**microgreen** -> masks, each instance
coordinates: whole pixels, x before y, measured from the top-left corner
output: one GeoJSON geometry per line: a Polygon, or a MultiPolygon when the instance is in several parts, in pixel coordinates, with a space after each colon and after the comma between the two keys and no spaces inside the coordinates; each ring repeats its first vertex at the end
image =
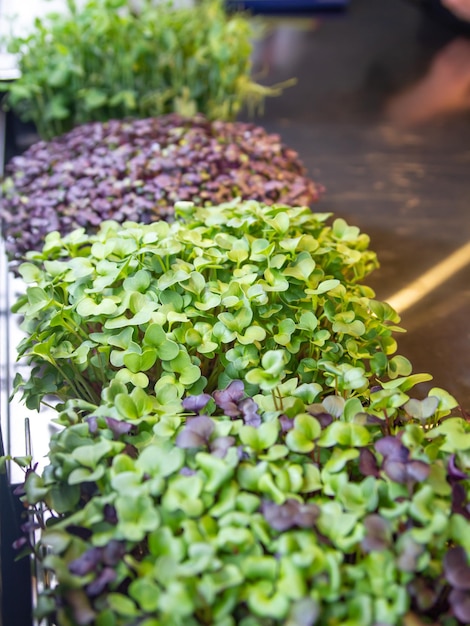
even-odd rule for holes
{"type": "Polygon", "coordinates": [[[211,119],[234,119],[243,105],[260,108],[266,96],[279,94],[283,86],[265,87],[250,80],[253,26],[243,14],[227,15],[222,0],[203,0],[188,8],[175,8],[171,1],[157,2],[142,0],[138,9],[124,0],[88,0],[84,3],[68,0],[66,4],[67,11],[36,19],[33,31],[28,36],[11,39],[8,50],[17,55],[21,75],[17,80],[2,85],[8,92],[8,102],[23,119],[33,121],[42,137],[49,139],[85,122],[160,115],[173,112],[188,116],[198,112],[207,114],[211,119]]]}
{"type": "Polygon", "coordinates": [[[30,517],[16,546],[32,551],[56,584],[41,591],[36,614],[62,626],[295,626],[468,624],[470,532],[470,424],[455,412],[457,401],[437,386],[423,398],[415,397],[415,387],[432,377],[413,373],[409,360],[395,354],[399,315],[361,282],[377,263],[366,236],[343,221],[299,207],[233,201],[222,205],[201,207],[185,202],[177,204],[175,223],[104,222],[95,235],[80,229],[66,235],[48,234],[42,251],[31,251],[20,270],[28,286],[13,308],[24,317],[25,336],[18,351],[33,367],[30,379],[16,381],[30,407],[37,407],[51,394],[60,400],[46,468],[39,474],[30,457],[15,459],[26,474],[18,492],[30,517]],[[33,546],[29,539],[34,528],[39,539],[33,546]]]}
{"type": "MultiPolygon", "coordinates": [[[[310,205],[318,198],[321,188],[308,178],[297,153],[284,145],[278,135],[268,133],[258,126],[240,122],[210,121],[203,116],[166,115],[156,118],[84,124],[48,142],[37,142],[21,155],[13,158],[7,165],[7,178],[3,183],[0,214],[7,252],[11,259],[20,260],[26,251],[41,248],[47,233],[58,229],[63,235],[81,226],[91,233],[105,220],[151,222],[157,219],[172,219],[174,201],[192,200],[201,204],[218,204],[236,197],[274,203],[310,205]]],[[[228,243],[220,235],[219,244],[233,262],[242,262],[250,254],[247,242],[232,237],[228,243]]],[[[201,294],[197,306],[201,310],[212,307],[216,296],[205,291],[195,275],[188,286],[195,295],[201,294]]],[[[94,254],[103,260],[102,287],[114,279],[109,269],[104,271],[109,244],[96,242],[94,254]]],[[[127,282],[128,286],[139,292],[145,291],[149,275],[142,271],[127,282]]],[[[87,274],[88,266],[83,258],[75,269],[75,276],[87,274]]],[[[212,346],[206,339],[206,334],[202,328],[200,340],[209,352],[212,346]]],[[[113,302],[107,301],[100,306],[103,312],[110,311],[113,302]]],[[[251,298],[263,298],[263,291],[252,289],[251,298]]],[[[50,265],[51,271],[61,272],[59,262],[50,265]]],[[[194,332],[194,342],[199,336],[194,332]]]]}
{"type": "Polygon", "coordinates": [[[414,397],[397,408],[391,396],[375,419],[363,420],[366,412],[375,410],[370,399],[357,404],[334,394],[317,403],[305,403],[297,393],[302,383],[291,378],[279,387],[278,410],[265,410],[271,396],[267,390],[256,396],[257,427],[245,425],[240,407],[251,389],[238,380],[212,394],[187,396],[170,410],[151,410],[125,422],[107,389],[98,405],[69,400],[58,418],[64,428],[52,436],[48,465],[42,474],[26,464],[22,498],[32,517],[17,545],[25,548],[32,526],[40,528],[40,541],[30,548],[57,582],[40,593],[37,615],[50,617],[58,626],[110,625],[117,626],[191,625],[254,626],[353,624],[363,625],[468,624],[470,522],[468,514],[470,489],[470,443],[456,445],[455,431],[470,437],[470,425],[443,407],[451,398],[436,388],[424,401],[436,408],[428,417],[410,415],[405,407],[414,397]],[[295,403],[297,413],[291,429],[282,428],[283,410],[295,403]],[[460,511],[455,510],[452,484],[460,486],[460,511]],[[395,409],[393,421],[384,419],[389,409],[395,409]],[[115,428],[116,421],[133,427],[115,428]],[[366,471],[364,458],[375,471],[366,471]],[[398,472],[390,463],[403,465],[398,472]],[[427,471],[409,470],[414,465],[427,471]],[[50,515],[45,523],[43,509],[50,515]],[[362,428],[368,433],[361,441],[362,428]]]}
{"type": "MultiPolygon", "coordinates": [[[[36,368],[30,381],[17,380],[30,407],[37,406],[46,394],[95,402],[111,381],[152,394],[157,382],[173,385],[180,398],[187,391],[196,394],[229,387],[214,398],[232,416],[243,414],[248,423],[258,418],[249,401],[240,402],[236,380],[248,382],[251,395],[259,390],[271,392],[276,407],[276,391],[289,376],[298,376],[304,385],[298,393],[313,400],[324,388],[338,391],[340,395],[361,397],[370,377],[384,378],[384,388],[376,407],[390,397],[406,402],[407,381],[419,381],[411,376],[392,379],[393,387],[387,387],[394,360],[392,335],[399,318],[386,304],[376,307],[372,291],[360,282],[376,265],[376,255],[368,249],[368,236],[355,232],[356,238],[338,238],[336,221],[327,226],[328,214],[313,214],[308,208],[261,204],[251,200],[201,208],[189,203],[177,204],[177,222],[149,224],[104,222],[96,235],[77,230],[62,238],[57,232],[47,236],[42,252],[28,252],[28,260],[19,270],[28,284],[25,295],[18,300],[13,309],[24,316],[25,337],[18,351],[36,368]],[[248,251],[247,259],[232,258],[233,240],[248,251]],[[358,335],[356,322],[363,328],[358,335]],[[342,324],[335,330],[338,318],[342,324]]],[[[142,408],[132,400],[125,405],[116,399],[125,417],[134,418],[142,408]]],[[[362,438],[357,432],[335,434],[337,438],[362,438]]]]}

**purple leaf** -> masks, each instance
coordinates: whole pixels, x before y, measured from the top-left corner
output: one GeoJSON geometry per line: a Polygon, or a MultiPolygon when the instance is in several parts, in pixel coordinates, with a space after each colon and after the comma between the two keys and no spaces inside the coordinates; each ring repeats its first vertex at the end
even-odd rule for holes
{"type": "Polygon", "coordinates": [[[392,481],[403,484],[407,482],[408,477],[407,468],[406,464],[392,459],[393,460],[386,460],[383,465],[383,469],[387,475],[392,481]]]}
{"type": "Polygon", "coordinates": [[[205,408],[211,399],[211,395],[204,393],[203,394],[191,396],[186,397],[182,402],[182,405],[185,410],[194,412],[198,413],[205,408]]]}
{"type": "Polygon", "coordinates": [[[192,476],[196,474],[197,473],[196,470],[194,470],[186,466],[185,466],[180,469],[179,474],[183,475],[184,476],[192,476]]]}
{"type": "Polygon", "coordinates": [[[316,418],[320,423],[322,429],[324,429],[331,424],[334,420],[333,416],[331,414],[324,412],[320,412],[322,413],[315,413],[314,415],[316,418]]]}
{"type": "Polygon", "coordinates": [[[297,527],[304,528],[312,528],[320,513],[320,510],[318,506],[314,504],[305,504],[299,503],[298,510],[295,516],[295,523],[297,527]]]}
{"type": "Polygon", "coordinates": [[[453,480],[464,480],[470,478],[470,475],[466,472],[460,470],[456,464],[456,455],[452,454],[449,459],[448,466],[448,476],[453,480]]]}
{"type": "Polygon", "coordinates": [[[69,525],[66,527],[67,533],[80,538],[86,541],[87,540],[92,536],[92,531],[89,529],[82,526],[73,525],[69,525]]]}
{"type": "MultiPolygon", "coordinates": [[[[421,578],[416,577],[408,584],[407,588],[410,594],[413,598],[421,613],[422,612],[430,611],[435,604],[438,597],[437,591],[429,587],[429,585],[421,578]]],[[[406,623],[406,626],[426,626],[426,623],[420,620],[416,617],[410,624],[406,623]]]]}
{"type": "Polygon", "coordinates": [[[367,552],[384,550],[389,546],[390,540],[390,526],[387,520],[384,519],[378,515],[372,514],[364,518],[364,525],[366,532],[366,534],[362,542],[363,549],[367,552]]]}
{"type": "Polygon", "coordinates": [[[281,427],[282,432],[285,433],[289,432],[294,426],[294,419],[289,419],[286,415],[282,414],[279,418],[279,420],[281,427]]]}
{"type": "Polygon", "coordinates": [[[215,425],[211,418],[205,415],[201,415],[196,417],[188,419],[183,430],[178,433],[176,440],[176,445],[182,448],[204,447],[208,445],[210,437],[214,430],[215,425]]]}
{"type": "Polygon", "coordinates": [[[93,547],[86,551],[79,557],[69,563],[69,571],[73,574],[79,576],[84,576],[95,570],[101,561],[103,548],[93,547]]]}
{"type": "Polygon", "coordinates": [[[109,504],[106,504],[103,511],[104,513],[104,518],[107,523],[114,525],[118,523],[117,511],[116,510],[114,506],[108,503],[109,504]]]}
{"type": "Polygon", "coordinates": [[[430,466],[426,463],[422,461],[418,460],[410,460],[406,465],[406,469],[408,477],[413,480],[417,482],[421,482],[427,479],[429,475],[430,471],[430,466]]]}
{"type": "Polygon", "coordinates": [[[462,590],[470,590],[470,569],[468,562],[467,555],[463,547],[459,546],[450,549],[446,554],[444,558],[444,572],[448,581],[455,589],[462,590]]]}
{"type": "Polygon", "coordinates": [[[103,549],[102,556],[102,562],[107,566],[114,566],[118,564],[126,552],[126,548],[124,543],[120,541],[112,539],[103,549]]]}
{"type": "Polygon", "coordinates": [[[113,433],[116,438],[122,435],[127,434],[133,429],[133,425],[127,422],[110,417],[106,417],[105,421],[108,427],[113,433]]]}
{"type": "Polygon", "coordinates": [[[255,401],[251,398],[245,398],[239,402],[238,406],[242,414],[244,423],[257,428],[261,425],[261,418],[258,412],[258,406],[255,401]]]}
{"type": "Polygon", "coordinates": [[[418,559],[424,551],[424,546],[415,542],[411,537],[407,536],[404,540],[400,547],[400,554],[397,560],[397,564],[400,570],[407,572],[415,572],[418,566],[418,559]]]}
{"type": "Polygon", "coordinates": [[[91,416],[85,419],[88,424],[90,435],[95,435],[98,431],[98,418],[95,416],[91,416]]]}
{"type": "Polygon", "coordinates": [[[206,438],[188,428],[186,428],[177,434],[176,441],[176,445],[181,448],[190,448],[203,447],[207,446],[208,442],[206,438]]]}
{"type": "Polygon", "coordinates": [[[228,449],[234,445],[236,441],[234,437],[230,436],[225,436],[223,437],[219,437],[212,441],[210,448],[212,454],[217,457],[222,458],[226,456],[228,449]]]}
{"type": "Polygon", "coordinates": [[[467,495],[465,487],[460,483],[453,483],[452,488],[452,512],[456,513],[461,515],[467,519],[470,519],[470,509],[469,505],[467,501],[467,495]]]}
{"type": "Polygon", "coordinates": [[[452,607],[453,613],[462,624],[470,624],[470,594],[469,592],[456,589],[453,589],[449,596],[449,601],[452,607]]]}
{"type": "Polygon", "coordinates": [[[127,455],[134,459],[138,458],[139,452],[137,448],[137,447],[133,445],[128,443],[122,451],[122,453],[127,455]]]}
{"type": "Polygon", "coordinates": [[[108,584],[112,582],[116,579],[117,575],[115,571],[109,567],[105,567],[99,574],[93,582],[86,586],[86,591],[89,596],[96,596],[102,593],[108,584]]]}
{"type": "Polygon", "coordinates": [[[29,541],[27,537],[23,536],[15,540],[12,544],[12,546],[14,550],[18,550],[29,544],[29,541]]]}
{"type": "Polygon", "coordinates": [[[267,521],[274,530],[283,531],[296,527],[308,528],[313,526],[320,512],[319,507],[314,504],[303,504],[293,499],[288,499],[284,504],[279,505],[269,501],[262,502],[262,513],[267,521]]]}
{"type": "Polygon", "coordinates": [[[379,477],[380,473],[378,464],[376,459],[372,452],[366,448],[361,448],[360,452],[359,463],[359,469],[361,473],[365,476],[370,476],[379,477]]]}
{"type": "Polygon", "coordinates": [[[241,413],[241,409],[239,408],[239,404],[242,400],[244,395],[244,383],[240,380],[234,380],[228,385],[226,389],[216,391],[212,394],[216,403],[225,413],[229,417],[238,417],[241,413]]]}
{"type": "Polygon", "coordinates": [[[401,442],[397,437],[387,436],[378,440],[375,444],[375,449],[386,459],[402,462],[407,462],[409,455],[409,451],[401,442]]]}
{"type": "Polygon", "coordinates": [[[41,527],[38,523],[31,520],[29,520],[21,525],[20,528],[24,533],[28,533],[33,532],[41,527]]]}
{"type": "Polygon", "coordinates": [[[21,496],[25,495],[25,487],[24,489],[25,484],[24,482],[22,483],[17,485],[12,491],[13,495],[17,496],[21,496]]]}

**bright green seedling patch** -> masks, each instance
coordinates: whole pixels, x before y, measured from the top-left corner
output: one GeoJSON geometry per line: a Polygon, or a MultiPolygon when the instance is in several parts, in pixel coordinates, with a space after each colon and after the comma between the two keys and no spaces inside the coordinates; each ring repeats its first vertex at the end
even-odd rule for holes
{"type": "Polygon", "coordinates": [[[103,223],[97,235],[87,235],[82,229],[62,238],[56,233],[49,234],[42,252],[31,252],[21,271],[30,284],[13,309],[24,316],[25,337],[18,350],[34,368],[29,382],[18,378],[15,386],[22,388],[29,407],[37,407],[45,395],[56,395],[62,400],[77,398],[96,403],[102,392],[113,380],[153,395],[156,383],[164,376],[180,395],[220,388],[237,379],[245,379],[253,391],[274,392],[288,376],[298,376],[307,389],[330,387],[342,395],[361,397],[371,377],[388,380],[381,393],[395,395],[401,403],[409,385],[426,378],[411,378],[406,359],[392,355],[396,347],[391,334],[400,318],[389,306],[371,299],[372,292],[360,282],[377,265],[374,253],[368,250],[368,237],[338,220],[327,226],[328,214],[314,214],[306,208],[275,205],[270,207],[253,201],[199,208],[188,202],[177,205],[177,222],[170,224],[159,222],[150,225],[103,223]]]}

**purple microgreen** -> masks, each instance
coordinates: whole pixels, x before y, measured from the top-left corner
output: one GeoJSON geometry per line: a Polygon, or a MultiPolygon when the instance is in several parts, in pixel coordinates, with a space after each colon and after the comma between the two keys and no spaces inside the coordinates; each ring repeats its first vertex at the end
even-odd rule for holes
{"type": "Polygon", "coordinates": [[[114,566],[119,563],[126,552],[126,547],[124,542],[112,539],[103,549],[102,554],[102,562],[107,566],[114,566]]]}
{"type": "Polygon", "coordinates": [[[470,590],[470,567],[468,563],[467,555],[463,547],[457,546],[449,550],[444,557],[443,566],[444,564],[444,573],[451,586],[459,590],[470,590]]]}
{"type": "Polygon", "coordinates": [[[316,504],[303,504],[293,499],[288,499],[284,504],[279,505],[269,501],[263,502],[261,511],[269,524],[274,530],[283,531],[296,527],[307,528],[312,528],[321,511],[316,504]]]}
{"type": "Polygon", "coordinates": [[[378,440],[375,444],[375,449],[386,459],[401,462],[403,463],[407,461],[409,456],[409,451],[401,442],[398,438],[391,436],[387,436],[378,440]]]}
{"type": "Polygon", "coordinates": [[[239,402],[238,406],[242,414],[244,423],[251,426],[255,427],[259,427],[261,424],[261,418],[258,412],[258,406],[255,401],[251,398],[245,398],[239,402]]]}
{"type": "Polygon", "coordinates": [[[234,437],[230,436],[222,436],[224,437],[219,437],[213,440],[210,445],[210,450],[213,455],[220,458],[224,458],[226,456],[228,449],[234,445],[236,441],[234,437]]]}
{"type": "Polygon", "coordinates": [[[367,552],[384,550],[389,546],[390,540],[390,525],[387,520],[384,519],[378,515],[373,514],[368,516],[364,520],[364,525],[366,532],[366,534],[362,542],[363,549],[367,552]]]}
{"type": "Polygon", "coordinates": [[[125,448],[122,451],[122,453],[127,455],[131,457],[132,458],[138,458],[139,452],[137,447],[131,444],[126,444],[125,448]]]}
{"type": "Polygon", "coordinates": [[[104,507],[103,514],[104,512],[104,518],[106,522],[110,524],[115,525],[118,523],[118,519],[116,510],[114,506],[108,503],[104,507]]]}
{"type": "Polygon", "coordinates": [[[29,541],[27,537],[23,536],[14,541],[12,544],[13,549],[15,550],[19,550],[29,544],[29,541]]]}
{"type": "Polygon", "coordinates": [[[21,496],[25,495],[25,484],[24,482],[19,484],[12,490],[13,495],[22,497],[21,496]]]}
{"type": "Polygon", "coordinates": [[[211,395],[204,393],[197,395],[189,396],[183,399],[182,404],[183,408],[188,411],[199,413],[205,408],[211,399],[211,395]]]}
{"type": "Polygon", "coordinates": [[[244,396],[244,383],[240,380],[234,380],[223,390],[218,390],[213,393],[213,396],[217,406],[223,410],[228,417],[238,417],[242,412],[239,405],[244,396]]]}
{"type": "Polygon", "coordinates": [[[406,464],[398,461],[392,460],[386,460],[383,464],[382,468],[387,475],[392,481],[403,484],[407,482],[408,477],[406,464]]]}
{"type": "Polygon", "coordinates": [[[325,412],[322,412],[318,413],[314,413],[314,415],[319,422],[322,428],[323,429],[324,429],[328,426],[334,421],[334,417],[330,414],[325,412]]]}
{"type": "Polygon", "coordinates": [[[102,593],[109,583],[114,582],[117,576],[115,570],[109,567],[102,568],[102,570],[95,579],[95,580],[86,586],[86,591],[88,596],[96,596],[102,593]]]}
{"type": "Polygon", "coordinates": [[[206,447],[209,443],[210,437],[214,430],[215,425],[211,418],[205,415],[201,415],[196,417],[188,419],[184,428],[178,433],[175,444],[181,448],[206,447]]]}
{"type": "Polygon", "coordinates": [[[456,513],[461,515],[468,520],[470,520],[470,505],[468,501],[467,493],[465,487],[460,483],[452,483],[452,512],[456,513]]]}
{"type": "Polygon", "coordinates": [[[87,540],[92,536],[92,531],[89,529],[82,526],[72,525],[68,525],[66,529],[68,533],[69,533],[74,536],[78,537],[86,541],[87,540]]]}
{"type": "Polygon", "coordinates": [[[417,482],[422,482],[428,478],[430,472],[430,468],[429,464],[419,460],[410,460],[406,465],[406,469],[408,478],[417,482]]]}
{"type": "Polygon", "coordinates": [[[284,414],[280,415],[279,420],[281,426],[281,430],[284,434],[285,433],[289,432],[294,426],[294,419],[289,418],[289,417],[284,414]]]}
{"type": "Polygon", "coordinates": [[[449,602],[452,608],[454,615],[459,619],[462,624],[470,624],[470,592],[457,589],[453,589],[449,595],[449,602]]]}
{"type": "Polygon", "coordinates": [[[448,476],[450,480],[454,481],[465,480],[470,478],[469,473],[463,471],[457,466],[456,461],[456,455],[452,454],[449,459],[448,464],[448,476]]]}
{"type": "Polygon", "coordinates": [[[424,547],[413,540],[410,536],[405,536],[401,542],[399,556],[397,562],[399,569],[405,572],[415,572],[418,566],[418,559],[423,553],[424,547]]]}
{"type": "Polygon", "coordinates": [[[191,117],[170,114],[133,120],[85,123],[47,142],[37,142],[21,155],[13,158],[7,166],[8,182],[2,195],[0,217],[8,255],[12,259],[21,259],[26,251],[40,249],[47,233],[56,230],[63,235],[82,225],[89,233],[95,231],[104,220],[150,222],[160,219],[172,219],[175,201],[182,200],[217,205],[237,197],[264,202],[308,206],[318,199],[322,188],[309,179],[297,153],[283,145],[278,135],[268,133],[261,127],[241,122],[211,122],[201,114],[191,117]]]}
{"type": "Polygon", "coordinates": [[[90,573],[96,569],[101,561],[102,558],[103,548],[97,547],[93,547],[84,552],[81,556],[73,560],[69,564],[69,571],[73,574],[79,576],[84,576],[90,573]]]}
{"type": "Polygon", "coordinates": [[[379,477],[380,473],[379,466],[376,459],[374,455],[369,449],[365,448],[361,448],[360,452],[359,463],[359,469],[361,473],[365,476],[370,476],[379,477]]]}
{"type": "Polygon", "coordinates": [[[180,469],[179,474],[183,475],[184,476],[192,476],[196,474],[197,473],[196,470],[194,470],[186,466],[185,466],[180,469]]]}
{"type": "Polygon", "coordinates": [[[116,419],[111,417],[106,417],[105,421],[108,427],[113,433],[114,436],[117,437],[127,434],[133,429],[133,424],[129,423],[125,421],[116,419]]]}
{"type": "Polygon", "coordinates": [[[28,520],[28,521],[22,524],[21,523],[20,529],[25,533],[30,533],[41,528],[40,524],[32,520],[28,520]]]}
{"type": "Polygon", "coordinates": [[[85,419],[88,424],[90,434],[93,435],[97,434],[98,430],[98,418],[95,416],[91,416],[85,419]]]}

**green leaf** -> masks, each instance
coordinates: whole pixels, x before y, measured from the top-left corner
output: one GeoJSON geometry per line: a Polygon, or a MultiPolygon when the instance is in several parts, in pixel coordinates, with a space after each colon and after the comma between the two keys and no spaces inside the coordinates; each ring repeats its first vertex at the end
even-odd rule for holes
{"type": "Polygon", "coordinates": [[[156,612],[159,606],[160,596],[160,589],[156,583],[149,578],[139,578],[132,581],[129,587],[129,594],[134,601],[140,606],[142,610],[149,613],[156,612]]]}
{"type": "Polygon", "coordinates": [[[103,439],[101,441],[88,445],[81,446],[72,451],[71,455],[77,462],[86,467],[93,469],[95,469],[100,460],[107,455],[113,450],[113,444],[107,440],[103,439]]]}
{"type": "Polygon", "coordinates": [[[318,445],[322,447],[331,447],[335,445],[341,445],[347,447],[364,447],[370,442],[371,438],[369,430],[363,426],[359,424],[336,421],[329,425],[322,433],[318,440],[318,445]]]}
{"type": "Polygon", "coordinates": [[[277,440],[279,431],[279,426],[277,422],[267,422],[262,424],[257,428],[246,425],[241,428],[239,433],[240,439],[244,444],[248,446],[254,451],[259,452],[269,448],[274,445],[277,440]]]}
{"type": "Polygon", "coordinates": [[[173,446],[171,443],[162,443],[147,446],[142,452],[136,462],[136,467],[145,473],[153,477],[157,476],[166,477],[177,472],[182,467],[184,460],[184,454],[182,449],[173,446]]]}
{"type": "Polygon", "coordinates": [[[105,472],[105,468],[101,465],[92,470],[85,467],[74,469],[70,474],[68,478],[68,484],[72,486],[76,485],[80,485],[87,482],[94,482],[100,479],[104,476],[105,472]]]}
{"type": "Polygon", "coordinates": [[[116,613],[123,616],[128,617],[136,617],[140,614],[133,600],[126,596],[122,594],[112,592],[107,594],[107,602],[110,608],[116,613]]]}
{"type": "Polygon", "coordinates": [[[31,505],[39,502],[44,499],[50,488],[44,485],[43,479],[34,472],[29,472],[26,478],[24,487],[28,503],[31,505]]]}
{"type": "Polygon", "coordinates": [[[115,499],[115,504],[118,521],[118,529],[125,539],[136,542],[142,541],[148,532],[155,530],[160,525],[160,516],[158,510],[154,507],[153,500],[148,496],[138,493],[134,495],[130,493],[125,493],[124,495],[120,495],[115,499]]]}
{"type": "Polygon", "coordinates": [[[272,584],[267,581],[261,581],[252,587],[248,596],[248,605],[253,614],[257,616],[270,618],[281,619],[285,618],[289,609],[290,603],[288,597],[278,592],[274,592],[272,584]]]}
{"type": "Polygon", "coordinates": [[[107,101],[107,97],[105,93],[98,89],[90,88],[79,90],[77,94],[78,98],[83,99],[85,104],[86,108],[91,110],[100,108],[105,105],[107,101]]]}
{"type": "Polygon", "coordinates": [[[300,414],[294,420],[294,426],[288,433],[286,437],[286,444],[293,452],[307,453],[314,449],[315,445],[315,442],[321,434],[321,426],[319,421],[313,416],[306,414],[300,414]]]}

